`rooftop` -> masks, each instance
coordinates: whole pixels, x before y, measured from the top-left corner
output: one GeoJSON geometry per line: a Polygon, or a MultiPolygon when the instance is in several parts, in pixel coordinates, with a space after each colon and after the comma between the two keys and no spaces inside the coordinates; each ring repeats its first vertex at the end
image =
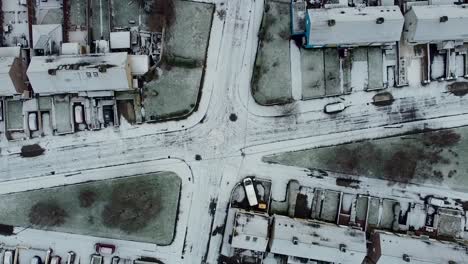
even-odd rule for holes
{"type": "Polygon", "coordinates": [[[366,244],[366,237],[363,231],[353,229],[349,227],[338,226],[315,221],[309,221],[291,218],[279,215],[275,215],[272,233],[271,246],[271,252],[278,254],[316,260],[340,263],[361,263],[364,259],[367,253],[366,244]]]}
{"type": "Polygon", "coordinates": [[[265,251],[268,243],[268,235],[269,217],[266,215],[256,214],[238,211],[235,216],[232,241],[232,247],[245,249],[263,252],[265,251]]]}
{"type": "Polygon", "coordinates": [[[309,9],[308,12],[309,21],[308,22],[310,26],[308,40],[310,45],[324,45],[339,44],[343,45],[348,44],[368,44],[394,42],[400,39],[404,21],[402,14],[398,6],[377,6],[375,7],[353,8],[355,7],[337,8],[309,9]]]}
{"type": "Polygon", "coordinates": [[[403,260],[403,255],[407,255],[410,259],[410,263],[414,264],[445,263],[449,263],[449,261],[454,261],[454,263],[468,263],[468,256],[466,248],[450,242],[442,242],[437,240],[417,238],[405,235],[398,235],[381,232],[377,232],[380,238],[381,256],[377,263],[382,264],[403,264],[409,262],[403,260]]]}

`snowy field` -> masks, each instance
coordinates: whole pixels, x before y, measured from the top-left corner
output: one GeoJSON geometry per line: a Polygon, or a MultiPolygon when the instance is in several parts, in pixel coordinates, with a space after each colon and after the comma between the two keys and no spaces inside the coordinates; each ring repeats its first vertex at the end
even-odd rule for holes
{"type": "Polygon", "coordinates": [[[259,34],[259,46],[252,79],[252,92],[256,102],[262,105],[268,105],[291,102],[292,98],[290,68],[289,41],[290,28],[289,3],[284,3],[272,1],[267,1],[262,23],[259,34]]]}
{"type": "Polygon", "coordinates": [[[202,86],[202,77],[204,73],[206,56],[213,14],[213,5],[202,3],[183,1],[175,1],[175,9],[176,17],[174,23],[166,32],[163,50],[164,57],[162,71],[158,72],[158,77],[154,80],[146,84],[144,90],[144,104],[147,120],[156,121],[173,118],[179,118],[187,116],[195,109],[199,99],[198,97],[202,86]]]}
{"type": "Polygon", "coordinates": [[[105,180],[65,186],[1,195],[0,222],[8,225],[60,232],[94,236],[167,245],[171,243],[173,239],[176,221],[181,180],[176,174],[168,172],[160,172],[141,176],[129,177],[119,179],[105,180]]]}
{"type": "Polygon", "coordinates": [[[306,168],[314,168],[346,174],[378,178],[396,182],[423,184],[427,183],[436,185],[442,183],[454,189],[468,190],[468,182],[465,176],[468,171],[467,164],[463,161],[468,154],[468,131],[466,127],[443,130],[433,132],[428,132],[413,134],[407,134],[402,136],[360,141],[355,143],[313,149],[309,149],[286,153],[281,153],[264,157],[263,161],[306,168]]]}

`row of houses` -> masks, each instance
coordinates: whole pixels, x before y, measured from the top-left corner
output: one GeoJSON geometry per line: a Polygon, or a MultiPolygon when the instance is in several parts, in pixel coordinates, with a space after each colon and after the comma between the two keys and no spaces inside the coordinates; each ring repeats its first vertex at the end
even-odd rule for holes
{"type": "Polygon", "coordinates": [[[414,5],[403,15],[399,6],[394,5],[326,8],[305,9],[305,2],[293,0],[291,9],[292,15],[292,36],[304,36],[306,48],[317,48],[329,46],[337,46],[342,47],[353,46],[392,45],[403,39],[406,43],[411,45],[442,42],[447,41],[468,41],[468,29],[466,25],[468,21],[468,5],[464,4],[436,5],[414,5]]]}
{"type": "Polygon", "coordinates": [[[233,255],[241,256],[243,263],[361,263],[384,264],[425,263],[444,264],[468,263],[468,252],[466,246],[453,242],[441,241],[422,236],[415,236],[391,233],[375,230],[368,238],[364,231],[347,226],[336,225],[319,221],[299,219],[280,215],[271,216],[234,209],[230,209],[228,218],[233,222],[228,228],[231,232],[229,240],[233,255]],[[273,258],[280,261],[270,262],[273,258]]]}
{"type": "Polygon", "coordinates": [[[64,134],[86,129],[99,129],[103,127],[118,125],[121,114],[130,122],[136,122],[141,121],[141,115],[135,108],[139,101],[138,90],[141,85],[141,76],[148,72],[150,63],[149,55],[132,55],[127,52],[87,53],[87,48],[77,43],[61,43],[60,37],[55,34],[56,28],[46,24],[48,33],[33,31],[38,39],[32,50],[36,56],[29,57],[21,47],[0,47],[0,79],[2,83],[0,87],[0,131],[4,132],[7,138],[11,140],[53,134],[64,134]],[[59,52],[55,51],[56,45],[60,45],[59,52]]]}

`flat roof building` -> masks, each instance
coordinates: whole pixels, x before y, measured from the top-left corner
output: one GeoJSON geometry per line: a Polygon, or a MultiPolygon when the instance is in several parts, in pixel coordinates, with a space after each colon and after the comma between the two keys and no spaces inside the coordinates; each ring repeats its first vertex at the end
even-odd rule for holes
{"type": "Polygon", "coordinates": [[[403,235],[391,234],[384,232],[375,232],[372,236],[372,247],[369,252],[369,258],[371,262],[377,264],[405,264],[409,263],[414,264],[455,264],[468,263],[468,259],[467,248],[452,242],[444,242],[427,238],[425,239],[403,235]]]}
{"type": "Polygon", "coordinates": [[[404,22],[403,16],[398,6],[374,6],[358,8],[351,7],[341,8],[331,8],[309,9],[306,16],[306,42],[305,47],[310,48],[330,46],[364,46],[390,44],[400,40],[404,22]]]}
{"type": "Polygon", "coordinates": [[[44,56],[36,57],[32,57],[27,73],[29,79],[32,87],[35,92],[41,94],[75,93],[89,91],[123,91],[131,88],[131,72],[127,53],[122,52],[120,53],[94,54],[82,55],[44,56]]]}
{"type": "Polygon", "coordinates": [[[468,41],[468,5],[435,5],[413,6],[405,15],[405,38],[407,42],[411,44],[434,43],[450,40],[468,41]]]}
{"type": "Polygon", "coordinates": [[[270,242],[270,252],[277,254],[293,257],[297,257],[306,259],[336,263],[362,263],[367,253],[365,233],[360,230],[356,230],[349,227],[338,226],[321,222],[295,219],[275,214],[274,218],[270,242]]]}
{"type": "Polygon", "coordinates": [[[244,249],[249,250],[261,252],[265,252],[267,248],[268,243],[268,239],[269,215],[264,215],[237,211],[234,220],[232,239],[231,246],[234,248],[244,249]]]}

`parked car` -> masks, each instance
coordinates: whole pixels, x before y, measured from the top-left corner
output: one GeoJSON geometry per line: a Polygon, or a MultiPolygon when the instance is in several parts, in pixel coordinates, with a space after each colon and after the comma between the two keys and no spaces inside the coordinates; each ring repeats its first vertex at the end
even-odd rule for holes
{"type": "Polygon", "coordinates": [[[69,251],[67,255],[67,264],[74,264],[76,255],[73,251],[69,251]]]}
{"type": "Polygon", "coordinates": [[[446,202],[442,199],[433,197],[431,197],[428,199],[428,203],[434,206],[440,207],[444,205],[445,203],[446,202]]]}
{"type": "Polygon", "coordinates": [[[92,256],[91,254],[91,259],[90,264],[102,264],[103,262],[103,256],[97,254],[93,254],[92,256]]]}
{"type": "Polygon", "coordinates": [[[115,246],[110,244],[98,243],[96,243],[95,246],[96,253],[98,253],[104,255],[110,255],[114,253],[115,251],[115,246]]]}
{"type": "Polygon", "coordinates": [[[3,259],[3,264],[13,264],[14,251],[12,250],[7,250],[4,252],[3,259]]]}
{"type": "Polygon", "coordinates": [[[31,259],[30,264],[42,264],[41,258],[39,256],[35,256],[31,259]]]}
{"type": "Polygon", "coordinates": [[[248,177],[243,180],[243,183],[244,187],[248,202],[250,206],[256,206],[258,203],[256,192],[254,187],[252,178],[248,177]]]}
{"type": "Polygon", "coordinates": [[[114,256],[113,258],[112,256],[111,263],[112,264],[119,264],[120,260],[120,257],[116,256],[114,256]]]}
{"type": "Polygon", "coordinates": [[[50,264],[61,264],[61,257],[59,256],[53,256],[51,259],[50,264]]]}
{"type": "Polygon", "coordinates": [[[324,106],[324,112],[328,114],[332,114],[340,112],[344,110],[345,108],[345,104],[341,102],[333,102],[335,103],[330,103],[324,106]]]}

